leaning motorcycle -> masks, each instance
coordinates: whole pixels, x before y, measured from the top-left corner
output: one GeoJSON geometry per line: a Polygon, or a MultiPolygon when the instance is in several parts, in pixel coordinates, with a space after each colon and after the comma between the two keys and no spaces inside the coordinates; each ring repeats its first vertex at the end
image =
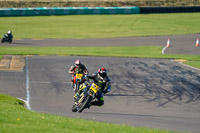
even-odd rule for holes
{"type": "Polygon", "coordinates": [[[94,100],[97,94],[100,89],[100,86],[96,85],[98,84],[92,83],[91,83],[90,87],[86,87],[84,84],[82,84],[84,89],[85,87],[88,89],[86,90],[85,90],[81,93],[79,97],[75,98],[75,103],[72,108],[72,111],[75,112],[81,112],[86,108],[90,107],[90,103],[94,100]]]}
{"type": "Polygon", "coordinates": [[[73,88],[75,92],[76,94],[79,89],[80,85],[81,84],[85,82],[85,75],[80,73],[76,73],[74,77],[74,82],[73,80],[74,86],[74,88],[73,88]]]}
{"type": "Polygon", "coordinates": [[[8,43],[12,43],[12,41],[13,37],[11,37],[13,36],[9,37],[5,35],[4,36],[1,41],[1,43],[8,42],[8,43]]]}

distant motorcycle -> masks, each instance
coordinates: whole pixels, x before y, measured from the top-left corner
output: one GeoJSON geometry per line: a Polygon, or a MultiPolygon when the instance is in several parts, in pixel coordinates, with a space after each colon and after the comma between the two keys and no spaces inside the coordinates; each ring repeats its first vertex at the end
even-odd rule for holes
{"type": "Polygon", "coordinates": [[[91,87],[87,87],[85,86],[87,85],[82,84],[84,89],[86,87],[87,89],[88,90],[83,91],[80,95],[80,97],[78,97],[75,99],[75,103],[72,108],[72,111],[75,112],[82,112],[84,109],[89,107],[91,102],[95,99],[97,95],[99,90],[100,90],[100,86],[98,86],[98,85],[94,83],[90,83],[90,85],[89,86],[91,87]]]}
{"type": "Polygon", "coordinates": [[[8,43],[12,43],[13,37],[14,36],[8,36],[4,35],[1,41],[1,43],[8,42],[8,43]]]}

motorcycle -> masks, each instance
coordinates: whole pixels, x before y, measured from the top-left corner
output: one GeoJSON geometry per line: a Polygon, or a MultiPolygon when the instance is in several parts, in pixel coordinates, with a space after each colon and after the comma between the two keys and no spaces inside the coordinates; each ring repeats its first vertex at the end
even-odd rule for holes
{"type": "Polygon", "coordinates": [[[76,73],[74,77],[74,83],[73,81],[74,85],[74,88],[73,88],[76,94],[78,92],[80,85],[81,84],[85,82],[85,75],[84,74],[76,73]]]}
{"type": "Polygon", "coordinates": [[[96,98],[96,94],[97,96],[99,89],[100,91],[100,86],[96,85],[98,84],[92,83],[91,83],[90,87],[86,87],[86,85],[85,84],[81,84],[84,86],[81,88],[87,88],[87,90],[85,90],[81,93],[79,97],[75,98],[75,103],[72,108],[72,112],[77,112],[77,111],[81,113],[84,109],[90,107],[90,103],[96,98]]]}
{"type": "Polygon", "coordinates": [[[1,41],[1,43],[7,42],[12,43],[12,41],[13,37],[11,36],[7,36],[5,34],[1,41]]]}

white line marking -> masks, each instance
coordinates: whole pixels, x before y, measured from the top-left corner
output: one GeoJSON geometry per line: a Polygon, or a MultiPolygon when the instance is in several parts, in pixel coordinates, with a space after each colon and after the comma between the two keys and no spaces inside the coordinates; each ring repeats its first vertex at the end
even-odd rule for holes
{"type": "Polygon", "coordinates": [[[162,50],[162,52],[161,50],[162,54],[166,54],[164,52],[167,47],[166,45],[162,50]]]}
{"type": "Polygon", "coordinates": [[[26,58],[26,102],[25,102],[27,106],[28,109],[31,110],[30,102],[30,98],[29,85],[29,76],[28,63],[28,59],[26,56],[25,60],[26,58]]]}
{"type": "MultiPolygon", "coordinates": [[[[179,62],[179,64],[180,64],[187,67],[197,70],[200,70],[200,69],[194,67],[184,64],[182,63],[184,62],[179,62]]],[[[166,45],[162,50],[162,52],[161,50],[162,54],[166,54],[164,52],[167,47],[166,45]]],[[[172,61],[174,61],[173,59],[172,61]]]]}
{"type": "Polygon", "coordinates": [[[177,62],[182,65],[186,67],[187,67],[200,71],[200,69],[198,68],[196,68],[186,64],[182,64],[184,63],[181,61],[170,60],[173,62],[175,62],[173,61],[177,62]]]}
{"type": "Polygon", "coordinates": [[[186,64],[183,64],[183,62],[178,62],[182,65],[193,69],[200,71],[200,69],[190,66],[186,64]]]}
{"type": "MultiPolygon", "coordinates": [[[[28,108],[29,105],[28,104],[26,100],[20,98],[16,98],[24,102],[27,108],[28,108]]],[[[31,110],[30,108],[29,110],[31,110]]]]}

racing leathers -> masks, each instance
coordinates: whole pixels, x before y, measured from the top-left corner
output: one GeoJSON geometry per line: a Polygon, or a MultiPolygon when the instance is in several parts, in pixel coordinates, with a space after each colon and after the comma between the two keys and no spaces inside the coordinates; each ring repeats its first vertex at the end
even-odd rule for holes
{"type": "Polygon", "coordinates": [[[74,88],[75,78],[76,73],[81,74],[87,75],[88,73],[88,71],[84,65],[83,64],[75,65],[77,64],[73,65],[72,65],[69,70],[68,72],[71,74],[72,74],[72,80],[71,78],[72,83],[72,87],[74,88]]]}
{"type": "MultiPolygon", "coordinates": [[[[98,92],[96,96],[97,100],[90,103],[92,104],[90,105],[101,106],[105,103],[104,102],[103,94],[105,94],[109,92],[110,92],[111,88],[111,81],[109,77],[107,76],[103,78],[97,73],[98,74],[94,74],[90,76],[87,76],[88,80],[91,79],[93,80],[95,84],[96,84],[100,87],[102,88],[98,91],[98,92]]],[[[85,83],[83,84],[87,84],[87,87],[84,88],[84,91],[88,90],[91,86],[90,84],[85,83]]],[[[79,95],[81,92],[76,93],[79,95]]]]}
{"type": "Polygon", "coordinates": [[[12,33],[6,33],[4,36],[7,38],[12,39],[13,37],[12,33]]]}

